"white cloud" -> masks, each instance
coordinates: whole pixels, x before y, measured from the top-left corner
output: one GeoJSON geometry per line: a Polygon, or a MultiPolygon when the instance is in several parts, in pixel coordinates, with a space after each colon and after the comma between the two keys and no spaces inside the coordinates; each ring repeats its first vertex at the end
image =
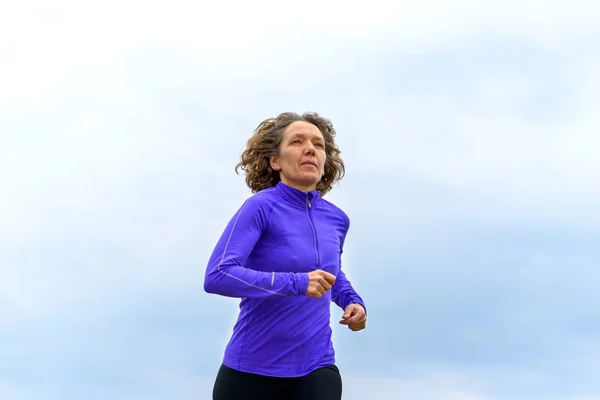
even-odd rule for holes
{"type": "Polygon", "coordinates": [[[6,61],[0,75],[3,89],[0,102],[3,109],[14,113],[23,108],[44,107],[78,72],[104,70],[132,56],[136,51],[153,49],[165,51],[165,57],[184,53],[189,60],[202,60],[203,70],[241,74],[239,66],[257,71],[265,67],[264,60],[269,58],[269,63],[286,63],[289,56],[299,60],[309,53],[325,55],[344,40],[385,50],[391,42],[422,53],[432,46],[453,40],[471,38],[483,31],[535,41],[555,50],[570,49],[574,37],[597,31],[595,22],[600,14],[600,6],[594,1],[526,1],[484,2],[472,0],[405,2],[392,3],[381,0],[369,3],[368,8],[339,1],[311,1],[289,8],[273,1],[200,3],[182,0],[166,4],[141,2],[137,0],[105,2],[96,7],[86,3],[63,0],[59,2],[38,1],[16,2],[7,5],[0,20],[0,52],[6,61]]]}
{"type": "Polygon", "coordinates": [[[4,399],[12,399],[16,397],[14,392],[12,388],[12,385],[7,382],[3,380],[1,381],[0,382],[0,397],[4,399]]]}
{"type": "Polygon", "coordinates": [[[434,374],[414,379],[390,378],[355,376],[343,375],[344,387],[344,399],[351,400],[356,400],[368,398],[375,398],[383,400],[394,400],[402,398],[408,398],[416,400],[492,400],[493,398],[474,393],[465,383],[465,378],[459,374],[439,373],[434,374]]]}
{"type": "Polygon", "coordinates": [[[597,87],[595,70],[600,69],[600,59],[587,59],[589,68],[580,70],[581,60],[576,60],[569,64],[570,73],[563,77],[570,97],[564,115],[548,114],[542,118],[532,119],[523,113],[523,100],[532,90],[533,83],[523,75],[489,75],[484,71],[462,85],[467,94],[442,89],[438,92],[415,95],[412,91],[405,94],[399,94],[393,99],[383,96],[373,96],[368,107],[358,101],[355,112],[366,111],[353,138],[363,151],[353,161],[372,173],[397,174],[415,179],[428,181],[457,191],[474,193],[493,216],[507,209],[520,218],[526,216],[536,218],[585,218],[588,222],[591,207],[600,197],[600,160],[594,152],[600,145],[600,119],[596,111],[600,106],[597,97],[591,95],[597,87]],[[390,132],[377,141],[359,132],[390,132]],[[461,100],[465,98],[483,109],[474,109],[461,100]]]}

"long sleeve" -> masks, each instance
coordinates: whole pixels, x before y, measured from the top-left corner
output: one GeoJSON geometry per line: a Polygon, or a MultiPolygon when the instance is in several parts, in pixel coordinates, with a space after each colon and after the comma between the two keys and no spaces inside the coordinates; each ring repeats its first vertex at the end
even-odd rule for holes
{"type": "Polygon", "coordinates": [[[343,248],[345,240],[345,235],[341,241],[340,262],[340,269],[335,282],[332,288],[332,301],[336,304],[343,310],[349,305],[355,303],[362,305],[366,313],[366,307],[363,300],[354,289],[351,283],[342,269],[342,259],[343,248]]]}
{"type": "Polygon", "coordinates": [[[257,199],[250,198],[242,206],[230,221],[221,236],[209,260],[205,275],[204,288],[205,292],[231,297],[263,298],[275,296],[305,295],[308,285],[308,274],[281,272],[271,272],[257,271],[246,267],[246,263],[263,230],[268,224],[268,213],[257,199]]]}

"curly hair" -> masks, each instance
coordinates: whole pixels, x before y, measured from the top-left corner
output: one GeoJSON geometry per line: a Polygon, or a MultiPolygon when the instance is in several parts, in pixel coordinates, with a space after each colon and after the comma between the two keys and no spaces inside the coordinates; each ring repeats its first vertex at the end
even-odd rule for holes
{"type": "Polygon", "coordinates": [[[324,175],[318,184],[316,188],[323,196],[332,189],[333,185],[343,178],[345,171],[345,167],[340,155],[341,151],[335,142],[336,132],[330,120],[322,117],[317,112],[308,112],[301,115],[290,112],[284,112],[273,118],[266,119],[260,123],[248,141],[245,149],[241,156],[241,161],[234,167],[237,174],[241,168],[245,173],[246,183],[253,193],[275,186],[280,180],[279,172],[272,169],[270,163],[270,155],[280,154],[279,152],[285,129],[294,122],[301,121],[310,123],[316,126],[322,134],[325,142],[326,159],[324,169],[324,175]]]}

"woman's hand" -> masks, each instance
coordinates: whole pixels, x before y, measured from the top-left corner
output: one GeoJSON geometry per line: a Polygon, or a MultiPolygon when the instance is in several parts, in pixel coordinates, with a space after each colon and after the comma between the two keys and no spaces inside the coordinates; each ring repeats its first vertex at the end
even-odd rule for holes
{"type": "Polygon", "coordinates": [[[347,325],[350,330],[355,331],[359,331],[365,329],[367,320],[365,309],[358,303],[354,303],[347,306],[343,315],[339,323],[343,325],[347,325]]]}
{"type": "Polygon", "coordinates": [[[309,273],[308,272],[309,282],[306,294],[308,296],[319,298],[332,288],[336,278],[335,276],[325,271],[321,270],[316,270],[309,273]]]}

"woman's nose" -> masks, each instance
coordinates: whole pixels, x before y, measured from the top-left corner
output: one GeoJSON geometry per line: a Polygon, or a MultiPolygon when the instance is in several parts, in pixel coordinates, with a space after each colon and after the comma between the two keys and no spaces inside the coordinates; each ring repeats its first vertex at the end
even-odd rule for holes
{"type": "Polygon", "coordinates": [[[305,150],[306,153],[309,153],[314,154],[315,150],[315,148],[313,144],[308,144],[305,150]]]}

